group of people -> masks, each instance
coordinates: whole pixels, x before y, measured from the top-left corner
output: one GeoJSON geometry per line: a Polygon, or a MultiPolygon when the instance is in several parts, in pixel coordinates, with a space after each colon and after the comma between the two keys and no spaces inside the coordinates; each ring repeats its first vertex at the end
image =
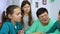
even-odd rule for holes
{"type": "Polygon", "coordinates": [[[51,18],[49,18],[49,15],[47,14],[49,14],[47,9],[43,7],[39,8],[36,12],[36,15],[38,19],[34,20],[33,21],[31,9],[31,5],[29,1],[22,1],[21,7],[20,7],[16,5],[11,5],[7,7],[6,11],[3,11],[2,16],[2,25],[0,29],[0,34],[60,34],[60,12],[59,10],[58,16],[58,20],[57,21],[51,18]]]}

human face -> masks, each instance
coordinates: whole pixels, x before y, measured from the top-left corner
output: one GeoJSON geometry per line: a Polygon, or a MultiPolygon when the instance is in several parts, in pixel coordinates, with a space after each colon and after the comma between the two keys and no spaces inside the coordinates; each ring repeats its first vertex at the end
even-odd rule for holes
{"type": "Polygon", "coordinates": [[[27,15],[30,11],[30,6],[31,5],[28,4],[24,5],[22,11],[23,9],[24,13],[27,13],[27,15]]]}
{"type": "Polygon", "coordinates": [[[21,21],[21,17],[22,17],[20,8],[15,8],[13,14],[11,16],[11,20],[15,22],[20,22],[21,21]]]}
{"type": "Polygon", "coordinates": [[[47,24],[49,21],[49,17],[47,12],[42,13],[40,16],[39,14],[39,20],[42,22],[40,23],[47,24]]]}

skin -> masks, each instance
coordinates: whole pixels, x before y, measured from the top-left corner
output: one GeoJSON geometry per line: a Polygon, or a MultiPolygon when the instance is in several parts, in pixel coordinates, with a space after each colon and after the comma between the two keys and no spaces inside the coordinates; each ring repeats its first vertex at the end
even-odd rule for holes
{"type": "Polygon", "coordinates": [[[22,17],[20,8],[16,8],[15,7],[14,12],[13,14],[9,14],[8,16],[14,24],[15,26],[16,24],[16,22],[20,22],[21,21],[21,17],[22,17]]]}
{"type": "Polygon", "coordinates": [[[28,14],[30,11],[30,6],[31,5],[27,4],[25,5],[24,5],[22,10],[24,10],[24,14],[27,15],[28,15],[28,14]]]}
{"type": "Polygon", "coordinates": [[[42,25],[46,26],[49,22],[49,20],[50,20],[47,12],[45,12],[40,15],[39,16],[39,20],[41,21],[42,25]]]}

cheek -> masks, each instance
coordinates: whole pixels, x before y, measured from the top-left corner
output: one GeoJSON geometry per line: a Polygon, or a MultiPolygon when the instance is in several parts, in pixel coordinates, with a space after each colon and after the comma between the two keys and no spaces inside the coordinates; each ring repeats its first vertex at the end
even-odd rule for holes
{"type": "Polygon", "coordinates": [[[49,16],[46,16],[46,18],[49,18],[49,16]]]}
{"type": "Polygon", "coordinates": [[[19,17],[15,15],[14,14],[13,18],[16,19],[19,17]]]}
{"type": "Polygon", "coordinates": [[[26,11],[26,8],[23,8],[24,11],[26,11]]]}
{"type": "Polygon", "coordinates": [[[30,9],[28,9],[28,12],[30,12],[30,9]]]}
{"type": "Polygon", "coordinates": [[[38,18],[42,21],[44,19],[42,18],[38,18]]]}
{"type": "Polygon", "coordinates": [[[27,9],[30,10],[30,8],[27,9]]]}

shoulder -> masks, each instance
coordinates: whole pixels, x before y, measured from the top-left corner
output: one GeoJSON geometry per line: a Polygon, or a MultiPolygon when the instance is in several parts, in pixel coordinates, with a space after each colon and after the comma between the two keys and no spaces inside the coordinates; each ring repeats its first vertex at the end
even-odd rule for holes
{"type": "Polygon", "coordinates": [[[32,25],[38,25],[40,23],[39,19],[35,19],[37,20],[34,20],[32,25]]]}
{"type": "Polygon", "coordinates": [[[2,32],[6,32],[10,30],[9,29],[8,22],[4,22],[3,26],[2,24],[2,29],[1,30],[2,32]]]}
{"type": "Polygon", "coordinates": [[[35,19],[37,20],[34,20],[34,22],[40,22],[39,19],[35,19]]]}
{"type": "Polygon", "coordinates": [[[49,19],[52,21],[57,21],[55,19],[51,18],[49,19]]]}
{"type": "Polygon", "coordinates": [[[57,21],[55,20],[51,18],[50,17],[50,22],[54,22],[55,23],[57,21]]]}
{"type": "Polygon", "coordinates": [[[52,26],[56,24],[56,20],[55,20],[51,18],[50,19],[49,25],[52,26]]]}
{"type": "Polygon", "coordinates": [[[3,22],[5,23],[2,25],[3,30],[4,28],[9,29],[9,24],[11,23],[7,22],[3,22]]]}
{"type": "Polygon", "coordinates": [[[4,22],[3,26],[6,25],[4,26],[9,26],[7,25],[11,23],[7,22],[4,22]]]}

